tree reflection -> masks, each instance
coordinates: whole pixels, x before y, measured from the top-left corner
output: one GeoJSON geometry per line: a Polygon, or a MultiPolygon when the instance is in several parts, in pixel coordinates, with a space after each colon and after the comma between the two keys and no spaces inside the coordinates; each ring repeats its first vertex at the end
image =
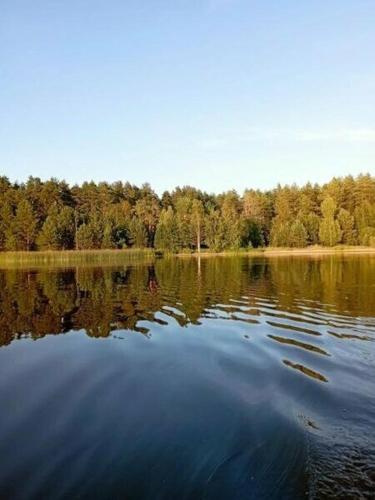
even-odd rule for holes
{"type": "MultiPolygon", "coordinates": [[[[146,322],[168,323],[172,317],[182,326],[200,323],[203,319],[227,313],[231,319],[247,320],[250,325],[267,310],[271,316],[281,317],[285,314],[305,314],[314,323],[317,310],[319,314],[318,324],[325,320],[324,313],[334,314],[338,323],[345,324],[345,317],[373,317],[375,309],[375,261],[371,256],[349,257],[334,257],[315,258],[278,258],[272,259],[219,257],[202,259],[190,258],[173,258],[156,260],[154,264],[111,268],[78,267],[74,269],[6,270],[0,271],[0,345],[7,345],[14,339],[27,335],[36,339],[48,334],[56,334],[73,330],[84,329],[91,337],[106,337],[114,330],[124,329],[148,334],[150,325],[146,322]]],[[[332,324],[332,319],[327,324],[332,324]]]]}

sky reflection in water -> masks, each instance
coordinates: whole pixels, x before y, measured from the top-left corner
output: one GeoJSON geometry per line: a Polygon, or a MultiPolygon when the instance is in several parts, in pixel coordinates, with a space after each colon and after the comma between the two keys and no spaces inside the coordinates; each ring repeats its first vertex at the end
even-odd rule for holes
{"type": "Polygon", "coordinates": [[[375,257],[349,257],[250,259],[245,258],[167,259],[131,267],[87,267],[63,270],[50,268],[0,271],[0,396],[3,410],[0,415],[0,491],[3,498],[81,498],[178,499],[311,498],[339,496],[347,498],[370,497],[375,490],[375,376],[375,257]]]}

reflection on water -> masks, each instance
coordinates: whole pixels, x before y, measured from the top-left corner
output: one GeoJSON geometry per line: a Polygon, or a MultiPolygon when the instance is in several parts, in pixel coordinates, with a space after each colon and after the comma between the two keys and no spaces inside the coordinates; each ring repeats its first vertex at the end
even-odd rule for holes
{"type": "Polygon", "coordinates": [[[0,270],[0,398],[5,410],[0,413],[0,498],[124,498],[135,499],[204,498],[215,499],[272,498],[373,497],[375,486],[375,292],[375,258],[368,256],[348,257],[253,259],[244,258],[164,259],[131,267],[21,270],[0,270]]]}

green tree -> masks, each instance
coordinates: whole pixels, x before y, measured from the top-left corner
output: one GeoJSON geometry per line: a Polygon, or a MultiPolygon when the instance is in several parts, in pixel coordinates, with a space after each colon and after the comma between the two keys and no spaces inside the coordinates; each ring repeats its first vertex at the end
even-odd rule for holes
{"type": "Polygon", "coordinates": [[[59,240],[57,222],[57,217],[54,213],[50,213],[50,214],[46,219],[39,234],[37,238],[37,245],[39,249],[55,250],[59,249],[59,240]]]}
{"type": "Polygon", "coordinates": [[[136,202],[135,209],[135,213],[137,216],[143,223],[147,231],[148,246],[153,246],[154,239],[156,228],[158,221],[160,213],[160,205],[159,200],[155,193],[151,190],[150,186],[146,184],[142,188],[141,193],[142,197],[136,202]]]}
{"type": "Polygon", "coordinates": [[[124,248],[130,245],[129,227],[132,214],[132,208],[129,201],[125,200],[115,204],[113,204],[107,207],[103,215],[104,227],[104,231],[102,245],[103,248],[124,248]]]}
{"type": "Polygon", "coordinates": [[[291,224],[290,228],[289,241],[289,245],[292,247],[305,247],[307,244],[308,239],[308,235],[306,230],[305,227],[301,221],[301,220],[297,219],[296,221],[291,224]]]}
{"type": "Polygon", "coordinates": [[[358,233],[358,240],[361,245],[370,245],[370,238],[372,238],[373,231],[375,228],[375,203],[370,203],[366,198],[360,205],[356,207],[355,212],[355,220],[356,226],[358,233]]]}
{"type": "Polygon", "coordinates": [[[342,237],[341,239],[342,243],[349,245],[356,245],[356,235],[354,227],[354,218],[345,208],[341,208],[338,213],[337,219],[340,225],[342,233],[342,237]]]}
{"type": "Polygon", "coordinates": [[[13,241],[14,216],[12,208],[10,204],[5,201],[1,204],[0,211],[0,250],[9,249],[15,249],[16,247],[15,238],[13,243],[9,244],[9,239],[13,241]]]}
{"type": "Polygon", "coordinates": [[[137,217],[133,217],[130,222],[129,227],[129,240],[131,245],[137,248],[143,248],[147,246],[148,242],[148,236],[147,231],[142,221],[137,217]]]}
{"type": "Polygon", "coordinates": [[[220,213],[218,210],[211,209],[207,215],[205,219],[206,235],[206,242],[209,248],[215,251],[221,251],[225,249],[226,245],[226,233],[225,235],[226,228],[220,213]]]}
{"type": "Polygon", "coordinates": [[[112,221],[108,220],[104,223],[103,236],[101,244],[101,245],[103,249],[111,249],[116,248],[115,239],[114,227],[113,226],[112,221]]]}
{"type": "Polygon", "coordinates": [[[37,244],[39,248],[52,250],[63,249],[71,249],[74,245],[74,234],[75,230],[74,223],[74,211],[71,207],[67,206],[60,208],[56,205],[53,205],[50,209],[47,217],[39,233],[37,240],[37,244]]]}
{"type": "Polygon", "coordinates": [[[360,235],[360,244],[374,247],[375,245],[375,227],[372,227],[368,226],[368,227],[363,228],[360,235]]]}
{"type": "Polygon", "coordinates": [[[83,223],[78,229],[76,234],[77,242],[77,246],[79,250],[88,249],[96,249],[96,236],[94,227],[89,223],[83,223]]]}
{"type": "Polygon", "coordinates": [[[200,252],[201,248],[202,237],[204,229],[204,207],[202,202],[198,199],[194,199],[192,203],[191,216],[192,229],[194,234],[195,244],[197,251],[200,252]]]}
{"type": "Polygon", "coordinates": [[[180,248],[188,249],[192,247],[192,212],[192,201],[191,197],[185,195],[180,197],[176,201],[176,220],[178,235],[178,243],[180,248]]]}
{"type": "Polygon", "coordinates": [[[241,224],[242,226],[241,235],[242,233],[241,244],[242,247],[249,247],[256,248],[264,245],[264,239],[263,232],[261,228],[260,224],[253,220],[246,218],[242,218],[241,224]]]}
{"type": "Polygon", "coordinates": [[[17,208],[16,214],[13,222],[14,224],[14,235],[16,243],[16,248],[21,250],[25,250],[30,251],[33,247],[35,242],[37,231],[37,221],[32,207],[29,201],[24,198],[19,204],[17,208]]]}
{"type": "Polygon", "coordinates": [[[312,212],[305,215],[300,215],[299,218],[303,224],[306,230],[307,236],[307,244],[314,245],[319,243],[319,235],[320,219],[318,215],[312,212]]]}
{"type": "Polygon", "coordinates": [[[178,230],[175,215],[173,210],[171,206],[169,206],[168,209],[163,209],[161,212],[155,235],[155,246],[156,248],[168,251],[175,252],[179,249],[178,230]]]}
{"type": "Polygon", "coordinates": [[[241,206],[238,194],[234,191],[230,191],[222,195],[220,202],[221,202],[221,214],[223,230],[223,249],[237,249],[241,247],[242,231],[242,227],[240,215],[241,206]]]}
{"type": "Polygon", "coordinates": [[[326,246],[333,246],[339,243],[341,239],[341,231],[339,223],[335,218],[336,205],[332,197],[328,196],[329,197],[325,198],[321,205],[321,210],[323,218],[320,224],[319,233],[320,242],[326,246]]]}
{"type": "Polygon", "coordinates": [[[291,226],[297,217],[298,210],[298,206],[296,192],[296,188],[287,186],[282,188],[279,185],[275,193],[275,200],[274,205],[276,214],[272,221],[270,237],[272,246],[281,247],[286,247],[291,246],[290,233],[291,226]]]}
{"type": "MultiPolygon", "coordinates": [[[[251,228],[250,232],[252,235],[250,239],[252,246],[263,246],[269,242],[272,216],[272,204],[271,194],[267,192],[263,193],[260,191],[246,190],[243,197],[243,208],[242,215],[244,219],[250,221],[249,228],[251,228]]],[[[244,243],[247,245],[248,241],[244,243]]],[[[246,223],[244,227],[246,228],[246,223]]]]}
{"type": "Polygon", "coordinates": [[[290,222],[284,222],[281,220],[276,218],[273,222],[271,232],[271,245],[275,247],[286,247],[290,246],[290,222]]]}

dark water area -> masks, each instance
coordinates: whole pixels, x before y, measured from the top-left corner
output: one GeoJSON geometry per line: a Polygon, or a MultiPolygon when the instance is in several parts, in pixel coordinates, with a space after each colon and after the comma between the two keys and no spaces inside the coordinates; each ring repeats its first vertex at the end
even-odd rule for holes
{"type": "Polygon", "coordinates": [[[375,498],[375,258],[370,256],[328,257],[314,258],[256,258],[160,259],[151,264],[116,267],[79,267],[72,269],[0,270],[0,499],[224,499],[375,498]]]}

